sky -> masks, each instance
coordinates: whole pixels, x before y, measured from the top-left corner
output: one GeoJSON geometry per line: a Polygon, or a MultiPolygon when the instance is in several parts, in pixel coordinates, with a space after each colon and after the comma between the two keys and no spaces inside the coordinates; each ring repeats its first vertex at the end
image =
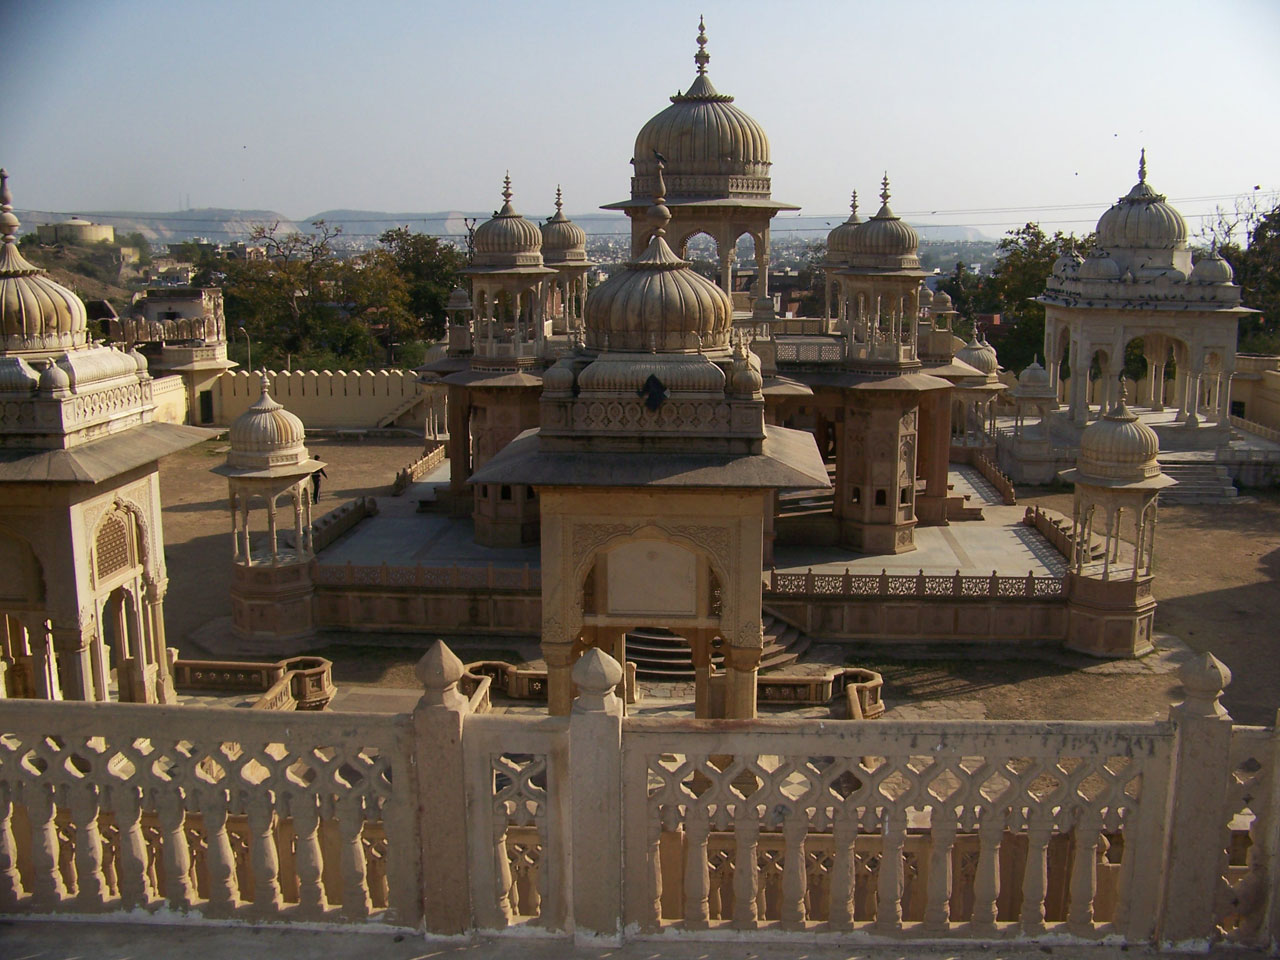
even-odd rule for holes
{"type": "Polygon", "coordinates": [[[0,62],[0,164],[9,170],[17,208],[68,212],[226,207],[275,210],[295,220],[333,208],[396,211],[496,209],[504,171],[512,173],[516,209],[531,216],[549,214],[557,184],[563,184],[567,212],[578,217],[628,194],[633,137],[692,78],[698,13],[706,14],[712,82],[764,127],[771,141],[773,197],[803,206],[803,214],[844,218],[852,188],[873,211],[882,173],[890,174],[895,211],[913,223],[974,225],[990,236],[1032,219],[1051,229],[1082,232],[1135,181],[1139,148],[1146,147],[1150,180],[1199,228],[1199,217],[1243,194],[1280,190],[1280,2],[1265,0],[937,2],[597,2],[351,2],[263,0],[0,0],[5,52],[0,62]]]}

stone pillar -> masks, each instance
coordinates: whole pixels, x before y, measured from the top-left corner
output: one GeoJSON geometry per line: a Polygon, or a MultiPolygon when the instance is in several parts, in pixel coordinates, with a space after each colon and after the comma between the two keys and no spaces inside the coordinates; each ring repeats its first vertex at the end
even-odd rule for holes
{"type": "Polygon", "coordinates": [[[551,641],[545,634],[540,648],[547,666],[548,680],[548,713],[553,716],[567,716],[570,712],[573,699],[573,683],[571,675],[575,660],[572,641],[564,642],[551,641]]]}
{"type": "Polygon", "coordinates": [[[1215,935],[1216,893],[1222,882],[1218,871],[1225,827],[1224,785],[1230,781],[1231,718],[1220,703],[1220,696],[1232,677],[1230,671],[1209,652],[1181,665],[1178,672],[1187,699],[1171,708],[1170,717],[1176,732],[1166,823],[1164,886],[1156,939],[1162,944],[1208,943],[1215,935]]]}
{"type": "Polygon", "coordinates": [[[470,705],[457,686],[465,671],[462,663],[442,641],[436,641],[414,669],[425,691],[412,713],[416,754],[415,763],[419,801],[421,904],[427,934],[442,936],[464,935],[471,926],[470,884],[467,842],[468,833],[463,754],[463,727],[470,705]]]}
{"type": "Polygon", "coordinates": [[[56,655],[58,679],[63,699],[89,701],[96,700],[93,681],[92,647],[95,641],[94,625],[66,624],[54,619],[52,623],[51,643],[56,655]]]}
{"type": "Polygon", "coordinates": [[[572,679],[580,692],[573,704],[569,727],[569,779],[571,814],[570,871],[575,943],[582,945],[622,944],[622,884],[621,736],[622,702],[615,692],[625,673],[619,663],[595,647],[586,651],[572,670],[572,679]]]}
{"type": "Polygon", "coordinates": [[[757,679],[759,662],[762,654],[762,646],[736,646],[728,643],[724,649],[725,654],[726,680],[725,717],[731,719],[752,719],[756,716],[757,702],[757,679]]]}

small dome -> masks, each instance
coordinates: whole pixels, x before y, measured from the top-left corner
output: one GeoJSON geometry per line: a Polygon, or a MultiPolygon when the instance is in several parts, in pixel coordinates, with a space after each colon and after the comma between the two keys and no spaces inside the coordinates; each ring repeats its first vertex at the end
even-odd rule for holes
{"type": "Polygon", "coordinates": [[[830,232],[827,239],[827,260],[837,262],[846,262],[853,242],[853,236],[858,225],[862,222],[857,213],[857,191],[852,192],[851,211],[849,218],[830,232]]]}
{"type": "Polygon", "coordinates": [[[945,290],[939,289],[933,293],[932,304],[932,310],[934,314],[953,311],[953,303],[951,297],[945,290]]]}
{"type": "Polygon", "coordinates": [[[585,308],[586,345],[596,350],[686,352],[728,348],[733,304],[725,292],[690,268],[689,263],[678,258],[665,241],[665,229],[658,229],[643,254],[595,288],[587,297],[585,308]]]}
{"type": "Polygon", "coordinates": [[[42,393],[57,395],[71,390],[71,377],[65,368],[51,360],[40,373],[39,382],[39,388],[42,393]]]}
{"type": "Polygon", "coordinates": [[[1037,358],[1019,374],[1016,389],[1016,395],[1025,398],[1056,398],[1056,392],[1051,384],[1048,371],[1040,364],[1037,358]]]}
{"type": "Polygon", "coordinates": [[[556,213],[541,225],[542,251],[545,263],[586,260],[586,235],[584,230],[570,220],[563,214],[561,189],[557,186],[556,197],[556,213]]]}
{"type": "Polygon", "coordinates": [[[261,470],[279,469],[283,475],[289,467],[307,468],[303,472],[310,472],[306,465],[311,462],[305,444],[305,429],[301,420],[271,398],[265,374],[262,378],[262,393],[257,401],[231,423],[229,432],[230,448],[227,459],[228,467],[261,470]]]}
{"type": "Polygon", "coordinates": [[[27,262],[18,249],[16,236],[20,223],[12,211],[12,196],[7,184],[7,172],[0,169],[0,230],[3,234],[3,243],[0,249],[0,350],[49,354],[83,346],[87,341],[87,316],[84,303],[71,291],[44,276],[43,271],[27,262]]]}
{"type": "Polygon", "coordinates": [[[23,358],[16,356],[0,357],[0,393],[30,393],[37,388],[39,381],[39,375],[23,358]]]}
{"type": "Polygon", "coordinates": [[[475,266],[542,266],[541,250],[542,234],[538,227],[515,212],[511,202],[512,195],[510,178],[508,174],[504,179],[503,206],[494,216],[476,229],[473,240],[475,253],[474,262],[475,266]]]}
{"type": "Polygon", "coordinates": [[[146,357],[135,346],[128,351],[128,356],[133,360],[140,375],[147,375],[148,371],[148,362],[146,357]]]}
{"type": "Polygon", "coordinates": [[[929,287],[922,285],[919,291],[919,304],[921,308],[927,308],[932,306],[934,302],[934,293],[929,287]]]}
{"type": "Polygon", "coordinates": [[[582,370],[578,377],[579,397],[602,393],[632,396],[652,376],[657,377],[669,394],[702,394],[723,395],[726,385],[726,373],[707,356],[696,354],[667,354],[619,358],[608,355],[595,360],[582,370]]]}
{"type": "Polygon", "coordinates": [[[542,377],[543,389],[543,394],[551,394],[568,395],[572,393],[575,377],[572,365],[566,359],[562,359],[545,371],[542,377]]]}
{"type": "Polygon", "coordinates": [[[1052,274],[1057,277],[1064,278],[1074,276],[1083,262],[1082,258],[1073,246],[1070,250],[1066,251],[1055,260],[1052,270],[1052,274]]]}
{"type": "Polygon", "coordinates": [[[1098,244],[1119,249],[1147,248],[1152,249],[1168,249],[1184,246],[1188,235],[1187,225],[1181,214],[1146,182],[1145,149],[1140,159],[1138,183],[1101,216],[1096,229],[1098,244]]]}
{"type": "Polygon", "coordinates": [[[697,76],[687,92],[670,97],[672,105],[650,119],[642,128],[636,138],[633,157],[637,177],[652,176],[656,169],[656,155],[663,156],[666,177],[678,183],[687,178],[710,175],[761,178],[769,176],[770,148],[763,127],[733,104],[734,97],[718,93],[705,72],[710,58],[705,49],[706,41],[704,24],[700,21],[698,40],[699,48],[695,56],[697,76]]]}
{"type": "Polygon", "coordinates": [[[451,292],[445,309],[449,312],[472,311],[473,307],[472,303],[466,290],[461,287],[455,287],[451,292]]]}
{"type": "Polygon", "coordinates": [[[955,355],[956,359],[968,364],[989,378],[998,373],[998,359],[995,349],[984,341],[979,341],[975,335],[964,347],[957,351],[955,355]]]}
{"type": "Polygon", "coordinates": [[[729,393],[735,396],[750,398],[758,396],[763,389],[763,379],[758,368],[758,361],[753,360],[743,341],[739,340],[735,346],[734,359],[729,378],[729,393]]]}
{"type": "Polygon", "coordinates": [[[1191,274],[1191,281],[1202,283],[1232,283],[1234,276],[1232,267],[1214,248],[1209,254],[1196,262],[1191,274]]]}
{"type": "Polygon", "coordinates": [[[1121,278],[1121,271],[1119,265],[1103,250],[1095,249],[1079,268],[1078,275],[1081,279],[1092,280],[1114,280],[1121,278]]]}
{"type": "Polygon", "coordinates": [[[1082,432],[1077,468],[1082,479],[1095,478],[1105,480],[1138,481],[1158,475],[1162,472],[1156,459],[1159,452],[1158,438],[1154,431],[1129,410],[1122,399],[1108,414],[1091,424],[1082,432]]]}
{"type": "Polygon", "coordinates": [[[889,206],[889,182],[886,174],[882,182],[882,206],[875,216],[854,228],[849,250],[851,256],[863,256],[880,258],[891,257],[916,259],[920,240],[916,231],[894,214],[889,206]]]}

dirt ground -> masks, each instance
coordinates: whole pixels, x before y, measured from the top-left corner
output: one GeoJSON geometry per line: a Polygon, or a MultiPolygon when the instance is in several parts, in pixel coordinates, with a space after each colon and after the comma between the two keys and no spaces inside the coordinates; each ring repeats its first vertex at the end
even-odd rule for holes
{"type": "MultiPolygon", "coordinates": [[[[1161,506],[1156,543],[1157,632],[1178,638],[1194,651],[1211,650],[1230,667],[1235,677],[1223,701],[1238,723],[1273,723],[1280,700],[1280,636],[1271,617],[1280,617],[1280,493],[1251,491],[1238,504],[1161,506]]],[[[1162,717],[1181,694],[1174,670],[1181,648],[1138,662],[1106,663],[1053,650],[1022,651],[1007,655],[937,659],[850,646],[848,660],[883,672],[887,703],[921,705],[933,715],[981,716],[992,718],[1095,719],[1146,719],[1162,717]]],[[[205,657],[186,637],[210,619],[228,616],[231,548],[225,479],[208,472],[225,455],[225,441],[212,441],[164,459],[160,465],[169,584],[166,606],[167,635],[185,656],[205,657]]],[[[410,438],[379,438],[362,441],[310,440],[312,454],[329,463],[319,508],[321,514],[360,494],[387,495],[394,472],[414,459],[422,444],[410,438]]],[[[412,665],[433,638],[410,635],[346,636],[315,651],[335,661],[336,681],[413,687],[412,665]]],[[[500,640],[447,638],[465,659],[500,657],[506,650],[500,640]]],[[[1070,514],[1069,492],[1029,488],[1018,490],[1020,504],[1039,504],[1070,514]]]]}

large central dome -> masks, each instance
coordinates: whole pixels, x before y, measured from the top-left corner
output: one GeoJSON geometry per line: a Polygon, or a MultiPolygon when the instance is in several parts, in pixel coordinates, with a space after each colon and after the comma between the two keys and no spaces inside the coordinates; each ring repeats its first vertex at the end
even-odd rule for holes
{"type": "Polygon", "coordinates": [[[652,197],[658,154],[665,160],[665,176],[669,198],[708,196],[769,196],[770,151],[767,136],[759,123],[732,104],[734,97],[718,93],[707,75],[706,66],[710,58],[705,49],[706,36],[700,20],[696,59],[697,75],[689,90],[671,97],[672,105],[646,122],[635,140],[633,198],[652,197]]]}

